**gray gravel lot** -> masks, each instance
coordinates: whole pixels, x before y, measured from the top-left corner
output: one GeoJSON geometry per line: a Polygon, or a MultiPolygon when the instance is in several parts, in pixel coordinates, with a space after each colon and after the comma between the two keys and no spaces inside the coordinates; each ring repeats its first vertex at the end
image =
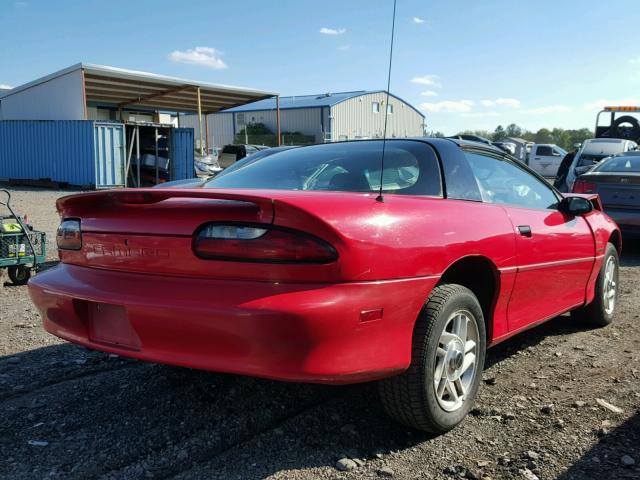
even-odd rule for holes
{"type": "MultiPolygon", "coordinates": [[[[197,371],[134,361],[78,348],[45,333],[25,287],[0,287],[0,479],[259,479],[346,479],[369,478],[425,479],[640,479],[640,245],[626,242],[621,275],[622,293],[614,325],[593,331],[564,315],[491,349],[477,406],[461,426],[446,435],[432,437],[400,427],[384,415],[374,385],[332,387],[284,383],[197,371]],[[338,463],[352,470],[339,471],[338,463]]],[[[16,207],[53,240],[58,221],[53,201],[64,192],[14,188],[16,207]]],[[[56,259],[54,247],[49,258],[56,259]]]]}

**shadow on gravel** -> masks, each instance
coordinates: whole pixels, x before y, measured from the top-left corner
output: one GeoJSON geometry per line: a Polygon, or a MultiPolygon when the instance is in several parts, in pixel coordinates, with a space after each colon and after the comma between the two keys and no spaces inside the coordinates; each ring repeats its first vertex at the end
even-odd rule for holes
{"type": "Polygon", "coordinates": [[[593,447],[565,472],[559,476],[557,480],[575,480],[612,479],[640,479],[640,412],[636,412],[636,414],[620,426],[612,431],[601,436],[600,440],[593,447]],[[626,455],[635,461],[635,465],[625,465],[624,461],[629,459],[622,459],[626,455]]]}
{"type": "Polygon", "coordinates": [[[621,265],[625,267],[635,267],[640,266],[640,239],[633,239],[623,238],[623,249],[620,261],[621,265]]]}
{"type": "Polygon", "coordinates": [[[140,362],[90,351],[68,344],[39,348],[0,360],[0,478],[22,479],[61,478],[182,478],[238,478],[259,478],[284,469],[333,465],[337,456],[366,457],[412,446],[426,437],[409,433],[384,416],[373,386],[334,387],[276,382],[239,376],[209,373],[140,362]],[[206,475],[192,472],[200,466],[206,469],[206,475]],[[223,461],[225,455],[231,455],[231,460],[223,461]],[[227,472],[218,477],[215,472],[227,472]]]}

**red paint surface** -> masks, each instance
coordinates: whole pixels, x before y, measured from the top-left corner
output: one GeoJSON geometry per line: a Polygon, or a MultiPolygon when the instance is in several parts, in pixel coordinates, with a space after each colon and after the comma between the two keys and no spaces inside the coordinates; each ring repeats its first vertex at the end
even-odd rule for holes
{"type": "Polygon", "coordinates": [[[143,190],[136,192],[99,192],[63,198],[57,204],[63,218],[81,218],[84,245],[80,251],[61,251],[62,264],[31,279],[30,292],[49,332],[75,343],[136,358],[204,369],[288,380],[339,383],[366,381],[400,372],[409,366],[413,326],[422,306],[443,273],[458,260],[473,256],[487,259],[494,268],[498,286],[489,320],[490,344],[590,300],[606,243],[617,226],[599,210],[575,219],[550,210],[540,211],[466,201],[388,194],[383,202],[377,202],[374,195],[357,193],[202,189],[198,190],[143,190]],[[326,264],[268,264],[200,259],[192,251],[193,233],[206,222],[231,220],[285,227],[318,237],[336,248],[339,260],[326,264]],[[95,322],[91,315],[96,303],[116,304],[117,326],[100,330],[102,337],[94,338],[95,322]],[[518,225],[531,226],[531,238],[518,234],[518,225]],[[122,345],[108,338],[121,338],[122,345]]]}

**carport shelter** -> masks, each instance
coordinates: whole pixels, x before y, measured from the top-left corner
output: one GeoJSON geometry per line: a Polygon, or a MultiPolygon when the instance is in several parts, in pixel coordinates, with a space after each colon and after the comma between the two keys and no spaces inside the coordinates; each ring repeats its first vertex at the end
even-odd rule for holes
{"type": "MultiPolygon", "coordinates": [[[[273,92],[199,82],[112,67],[80,63],[17,87],[0,92],[0,180],[23,182],[42,180],[99,188],[152,184],[168,180],[193,177],[194,137],[193,128],[180,128],[180,117],[184,114],[208,114],[275,96],[273,92]]],[[[205,153],[206,145],[201,137],[196,143],[201,154],[205,153]]]]}

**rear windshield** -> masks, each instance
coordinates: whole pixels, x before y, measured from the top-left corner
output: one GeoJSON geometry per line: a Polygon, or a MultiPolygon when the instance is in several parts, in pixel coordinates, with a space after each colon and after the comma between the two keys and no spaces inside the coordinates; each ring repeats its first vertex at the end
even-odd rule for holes
{"type": "Polygon", "coordinates": [[[640,173],[640,155],[638,156],[633,156],[613,157],[603,162],[594,169],[594,171],[605,172],[634,173],[640,173]]]}
{"type": "MultiPolygon", "coordinates": [[[[214,178],[206,184],[206,188],[238,188],[329,191],[374,192],[380,189],[382,145],[383,141],[358,141],[317,145],[283,151],[246,165],[228,174],[214,178]]],[[[386,145],[383,178],[383,191],[389,193],[437,196],[442,196],[439,166],[434,151],[423,142],[399,140],[387,140],[386,145]]]]}

